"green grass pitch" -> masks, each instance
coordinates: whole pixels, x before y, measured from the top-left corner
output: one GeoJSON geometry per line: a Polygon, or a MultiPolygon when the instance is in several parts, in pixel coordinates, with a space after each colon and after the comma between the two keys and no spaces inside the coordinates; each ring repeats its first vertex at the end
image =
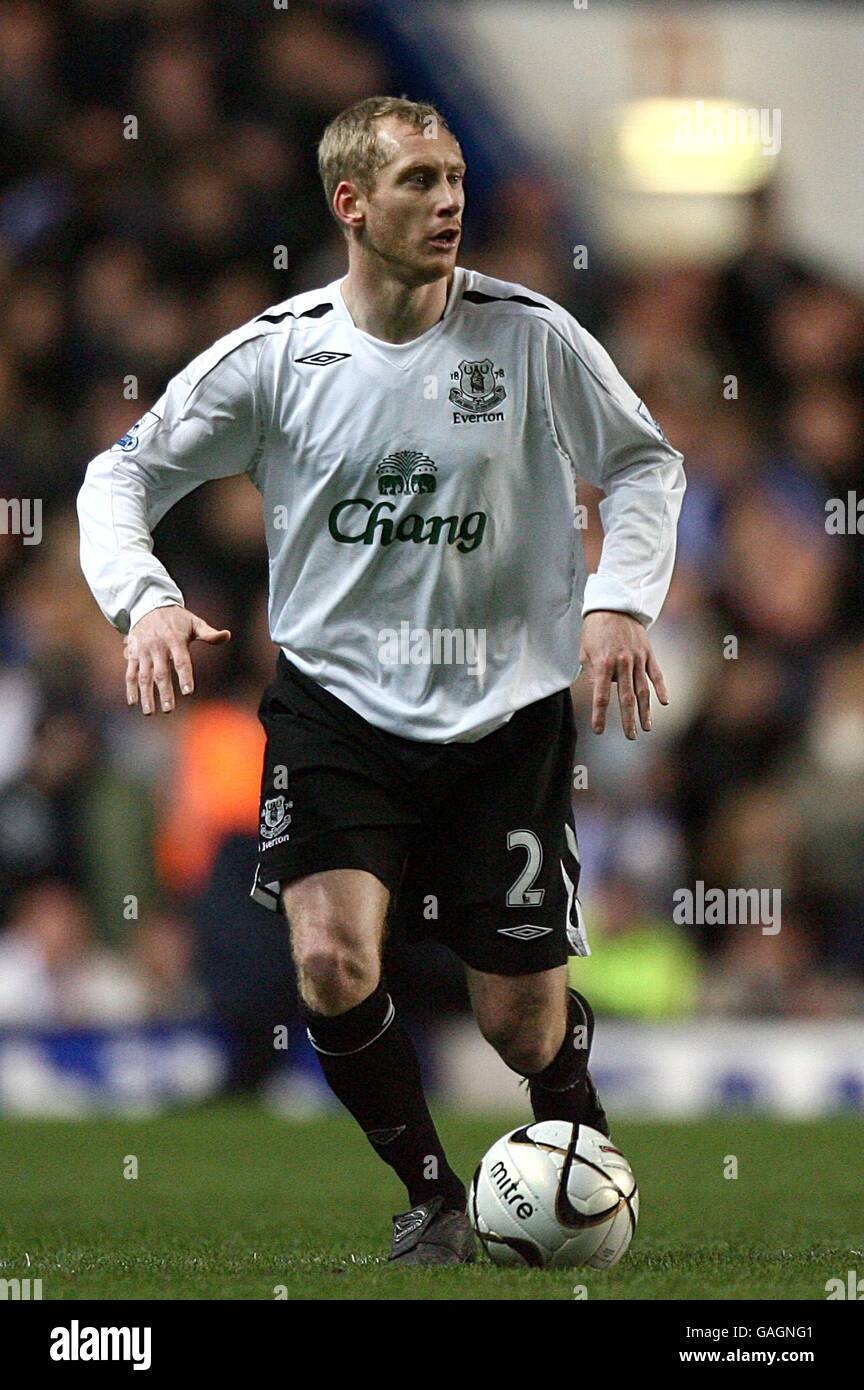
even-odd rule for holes
{"type": "MultiPolygon", "coordinates": [[[[614,1126],[615,1139],[631,1160],[639,1180],[642,1204],[640,1228],[625,1261],[613,1272],[498,1270],[483,1259],[473,1267],[420,1271],[388,1267],[390,1216],[405,1207],[402,1187],[347,1118],[338,1113],[305,1121],[282,1121],[251,1104],[225,1104],[145,1120],[3,1121],[0,1131],[0,1278],[42,1278],[42,1299],[274,1299],[279,1288],[290,1299],[572,1300],[580,1283],[592,1299],[825,1299],[825,1282],[861,1265],[864,1235],[860,1196],[860,1158],[864,1125],[853,1118],[796,1124],[741,1117],[683,1124],[627,1123],[614,1126]],[[729,1155],[738,1159],[738,1178],[723,1177],[729,1155]],[[138,1160],[138,1178],[123,1177],[129,1156],[138,1160]]],[[[438,1110],[437,1117],[451,1160],[466,1179],[494,1138],[528,1117],[516,1115],[477,1119],[438,1110]]]]}

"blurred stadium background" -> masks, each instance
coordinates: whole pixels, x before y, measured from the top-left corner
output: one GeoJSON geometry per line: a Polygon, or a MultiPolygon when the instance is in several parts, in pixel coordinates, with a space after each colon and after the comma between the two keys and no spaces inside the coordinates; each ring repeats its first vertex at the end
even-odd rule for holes
{"type": "MultiPolygon", "coordinates": [[[[275,659],[265,625],[266,564],[258,493],[243,479],[207,486],[161,524],[156,546],[195,611],[235,633],[229,647],[197,650],[198,695],[171,717],[145,722],[123,704],[121,640],[102,619],[79,574],[74,499],[87,461],[137,419],[191,356],[268,305],[341,274],[345,255],[316,178],[315,143],[330,116],[378,91],[437,101],[462,142],[468,161],[468,209],[461,263],[554,296],[596,334],[686,458],[688,474],[676,577],[654,640],[674,702],[635,748],[613,727],[599,740],[587,728],[585,682],[575,687],[585,777],[573,792],[584,865],[582,895],[595,953],[577,975],[602,1017],[595,1071],[611,1113],[685,1117],[727,1107],[802,1116],[864,1106],[864,557],[861,535],[828,533],[825,502],[863,491],[864,262],[861,255],[864,14],[857,5],[551,3],[266,3],[262,0],[4,0],[0,5],[0,909],[0,1110],[33,1114],[141,1111],[243,1091],[292,1116],[328,1103],[297,1022],[285,939],[250,900],[262,736],[254,711],[275,659]],[[700,880],[710,886],[782,889],[782,929],[675,926],[671,894],[700,880]],[[754,110],[759,126],[712,144],[705,121],[754,110]],[[15,501],[41,506],[41,528],[15,527],[15,501]]],[[[469,1025],[459,968],[436,949],[393,945],[388,968],[439,1098],[467,1108],[515,1102],[516,1082],[469,1025]]],[[[601,542],[595,496],[584,490],[593,563],[601,542]]]]}

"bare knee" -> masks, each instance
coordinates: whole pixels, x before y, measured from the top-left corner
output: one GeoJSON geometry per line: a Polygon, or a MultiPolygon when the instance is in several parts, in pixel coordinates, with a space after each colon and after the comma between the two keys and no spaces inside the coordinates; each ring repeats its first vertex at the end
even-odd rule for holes
{"type": "Polygon", "coordinates": [[[327,933],[319,937],[306,937],[301,945],[294,945],[294,964],[297,968],[297,981],[303,1001],[316,1012],[332,1016],[346,1011],[361,1003],[377,987],[381,972],[376,956],[359,945],[334,939],[327,933]]]}
{"type": "Polygon", "coordinates": [[[380,978],[380,932],[375,914],[366,910],[365,904],[353,904],[340,901],[338,895],[322,893],[316,883],[310,892],[294,890],[291,884],[283,892],[283,903],[290,926],[291,944],[301,996],[309,1008],[329,1016],[340,1014],[362,1002],[378,985],[380,978]]]}

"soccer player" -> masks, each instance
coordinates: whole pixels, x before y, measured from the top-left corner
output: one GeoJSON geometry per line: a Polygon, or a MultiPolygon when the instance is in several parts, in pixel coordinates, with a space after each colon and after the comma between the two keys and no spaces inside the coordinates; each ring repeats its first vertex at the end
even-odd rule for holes
{"type": "Polygon", "coordinates": [[[415,1050],[394,1009],[380,965],[386,925],[436,937],[462,957],[477,1025],[510,1068],[527,1079],[534,1116],[609,1128],[587,1068],[594,1021],[587,1001],[567,984],[567,954],[588,954],[576,893],[580,866],[570,800],[575,736],[570,690],[582,663],[593,685],[592,728],[602,733],[614,682],[626,736],[651,729],[650,680],[661,704],[668,699],[645,629],[657,618],[670,581],[683,482],[682,460],[596,341],[561,307],[531,290],[458,267],[466,169],[458,142],[433,106],[372,97],[336,116],[319,142],[320,169],[328,203],[347,240],[348,275],[268,309],[197,357],[128,433],[90,463],[79,497],[83,570],[105,615],[125,637],[127,700],[148,715],[175,708],[174,673],[183,696],[193,692],[192,641],[223,642],[231,636],[185,608],[182,594],[153,553],[152,528],[175,502],[207,479],[246,473],[261,492],[270,561],[270,631],[281,654],[258,711],[267,734],[255,899],[286,916],[308,1035],[330,1086],[407,1189],[411,1210],[394,1219],[391,1257],[403,1264],[467,1262],[475,1257],[463,1183],[450,1166],[425,1100],[415,1050]],[[587,581],[576,512],[575,475],[601,487],[604,540],[599,568],[587,581]]]}

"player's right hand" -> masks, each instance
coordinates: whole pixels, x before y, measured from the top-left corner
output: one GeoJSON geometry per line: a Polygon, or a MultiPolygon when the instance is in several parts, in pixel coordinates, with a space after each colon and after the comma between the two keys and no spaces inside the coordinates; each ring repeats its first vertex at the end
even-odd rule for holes
{"type": "Polygon", "coordinates": [[[194,691],[194,677],[189,645],[194,640],[200,640],[216,645],[229,641],[232,634],[227,630],[216,630],[203,620],[179,605],[174,604],[152,610],[137,622],[124,640],[124,653],[126,657],[126,691],[128,705],[133,706],[140,701],[142,712],[148,716],[156,711],[154,683],[158,691],[162,712],[169,712],[176,707],[172,671],[176,671],[181,692],[186,696],[194,691]]]}

